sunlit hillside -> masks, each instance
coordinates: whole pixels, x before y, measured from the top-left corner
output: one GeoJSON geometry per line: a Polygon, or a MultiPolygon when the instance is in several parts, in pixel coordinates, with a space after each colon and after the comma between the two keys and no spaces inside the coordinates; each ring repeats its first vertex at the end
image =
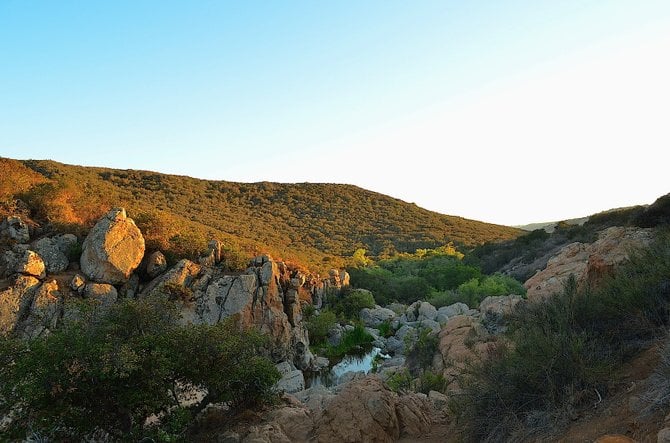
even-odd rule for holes
{"type": "Polygon", "coordinates": [[[284,259],[296,261],[318,270],[340,265],[359,248],[366,248],[370,255],[387,255],[443,245],[449,242],[462,246],[472,246],[489,241],[515,238],[522,230],[432,212],[406,202],[350,185],[309,183],[293,184],[268,183],[241,183],[205,180],[152,172],[75,166],[49,161],[22,161],[1,159],[0,166],[13,174],[2,174],[0,181],[1,199],[9,204],[14,194],[28,204],[32,218],[60,229],[76,229],[83,232],[110,207],[124,206],[142,229],[150,247],[163,249],[175,255],[194,255],[204,248],[208,239],[217,238],[225,242],[231,251],[237,251],[246,256],[260,252],[269,252],[284,259]]]}

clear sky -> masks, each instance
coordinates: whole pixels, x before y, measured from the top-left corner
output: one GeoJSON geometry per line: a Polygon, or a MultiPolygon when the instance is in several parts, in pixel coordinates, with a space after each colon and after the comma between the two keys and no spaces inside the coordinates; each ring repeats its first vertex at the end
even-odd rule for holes
{"type": "Polygon", "coordinates": [[[609,208],[650,202],[670,189],[670,0],[546,1],[230,1],[56,1],[0,0],[0,157],[47,158],[67,163],[150,170],[221,180],[350,183],[399,198],[439,212],[505,224],[520,224],[581,216],[609,208]]]}

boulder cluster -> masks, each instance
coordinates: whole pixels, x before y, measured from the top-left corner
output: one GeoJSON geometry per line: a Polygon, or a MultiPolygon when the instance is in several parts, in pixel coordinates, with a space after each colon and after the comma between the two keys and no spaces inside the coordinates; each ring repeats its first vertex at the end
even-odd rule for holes
{"type": "Polygon", "coordinates": [[[63,319],[77,314],[76,299],[88,299],[103,311],[122,297],[143,297],[160,294],[173,298],[179,306],[184,324],[214,324],[232,316],[244,327],[256,327],[272,339],[272,357],[277,361],[286,361],[300,369],[307,369],[321,363],[310,352],[307,332],[302,323],[301,300],[322,299],[327,287],[341,287],[343,279],[348,283],[348,275],[332,275],[324,281],[304,274],[266,256],[256,257],[245,272],[238,275],[226,274],[219,265],[222,261],[222,244],[215,240],[209,242],[209,252],[196,263],[185,259],[168,268],[166,258],[161,251],[146,251],[144,239],[139,229],[123,208],[110,210],[97,222],[82,242],[73,233],[41,237],[31,242],[30,229],[19,217],[7,217],[0,225],[0,240],[5,247],[0,255],[0,299],[0,334],[14,334],[20,337],[36,337],[49,332],[63,319]]]}

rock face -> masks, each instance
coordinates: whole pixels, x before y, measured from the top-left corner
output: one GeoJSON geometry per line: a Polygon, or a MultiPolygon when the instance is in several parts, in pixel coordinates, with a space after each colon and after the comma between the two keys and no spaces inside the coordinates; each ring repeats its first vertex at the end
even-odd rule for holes
{"type": "Polygon", "coordinates": [[[278,382],[276,388],[290,394],[305,390],[305,379],[302,371],[295,368],[293,364],[289,362],[283,362],[276,365],[282,377],[278,382]]]}
{"type": "Polygon", "coordinates": [[[42,258],[35,252],[27,249],[19,250],[17,252],[7,251],[3,254],[3,261],[6,275],[19,274],[27,275],[43,279],[46,275],[46,267],[42,258]]]}
{"type": "Polygon", "coordinates": [[[428,411],[429,405],[413,395],[401,397],[389,390],[380,379],[373,375],[347,384],[337,396],[330,401],[321,415],[316,421],[316,442],[391,442],[397,440],[401,435],[418,436],[429,428],[430,422],[428,411]]]}
{"type": "Polygon", "coordinates": [[[83,243],[81,259],[81,270],[90,279],[100,283],[115,284],[121,284],[127,281],[131,274],[141,262],[145,249],[145,245],[143,237],[133,220],[127,217],[124,209],[113,209],[97,222],[83,243]]]}
{"type": "Polygon", "coordinates": [[[50,238],[46,237],[36,241],[32,245],[33,250],[36,251],[45,262],[47,273],[52,274],[59,273],[64,271],[68,268],[69,262],[68,254],[70,250],[77,242],[76,236],[69,234],[55,236],[50,238]]]}
{"type": "Polygon", "coordinates": [[[630,249],[646,245],[651,241],[651,231],[647,229],[612,227],[601,232],[597,241],[591,244],[573,243],[566,246],[555,256],[548,261],[546,268],[527,280],[524,285],[527,290],[527,296],[529,300],[542,300],[562,291],[565,283],[571,274],[575,276],[579,287],[586,285],[597,285],[601,278],[608,273],[618,264],[625,260],[630,249]]]}
{"type": "Polygon", "coordinates": [[[17,216],[9,216],[0,223],[0,236],[3,236],[17,243],[27,243],[30,239],[29,227],[17,216]]]}
{"type": "Polygon", "coordinates": [[[167,267],[167,261],[163,253],[159,251],[154,251],[148,258],[146,271],[149,276],[153,278],[165,271],[167,267]]]}
{"type": "Polygon", "coordinates": [[[0,293],[0,334],[5,335],[14,331],[19,320],[31,306],[34,295],[40,285],[40,281],[34,277],[30,276],[18,275],[11,286],[0,293]]]}
{"type": "Polygon", "coordinates": [[[360,319],[364,322],[365,326],[372,327],[376,327],[385,322],[385,321],[389,321],[396,317],[395,312],[389,309],[378,306],[374,308],[363,308],[360,313],[360,319]]]}
{"type": "Polygon", "coordinates": [[[457,377],[461,374],[468,362],[475,361],[489,350],[486,341],[488,334],[477,320],[472,317],[464,315],[459,315],[449,320],[443,327],[439,334],[438,354],[432,363],[435,370],[442,371],[445,378],[450,385],[449,391],[458,391],[458,387],[455,382],[457,377]]]}
{"type": "Polygon", "coordinates": [[[251,266],[241,275],[222,275],[215,269],[201,266],[187,260],[182,260],[172,268],[149,283],[142,293],[143,296],[162,293],[169,296],[174,293],[179,297],[187,297],[181,301],[182,321],[186,324],[214,324],[232,316],[236,318],[240,325],[247,328],[255,328],[270,336],[274,361],[292,361],[298,369],[306,369],[312,365],[314,359],[309,349],[308,334],[301,321],[301,309],[297,299],[297,286],[304,280],[294,278],[282,262],[276,262],[267,256],[259,256],[254,259],[251,266]]]}
{"type": "Polygon", "coordinates": [[[15,331],[19,337],[26,338],[35,338],[47,334],[57,326],[63,308],[62,303],[62,297],[56,280],[52,280],[43,283],[35,292],[29,304],[27,302],[25,317],[16,326],[15,331]]]}

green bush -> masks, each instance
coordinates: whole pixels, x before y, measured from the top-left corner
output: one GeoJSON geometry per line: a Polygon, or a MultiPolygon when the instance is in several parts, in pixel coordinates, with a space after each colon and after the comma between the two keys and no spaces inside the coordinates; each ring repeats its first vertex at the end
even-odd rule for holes
{"type": "Polygon", "coordinates": [[[514,294],[519,295],[525,295],[526,291],[522,284],[513,278],[499,274],[495,274],[491,276],[484,277],[480,280],[474,279],[462,284],[458,288],[458,292],[465,303],[472,308],[476,308],[483,299],[489,296],[498,296],[514,294]]]}
{"type": "Polygon", "coordinates": [[[374,339],[365,329],[362,325],[358,324],[351,330],[345,332],[339,345],[335,346],[326,345],[324,349],[324,352],[327,357],[332,360],[340,359],[346,355],[364,351],[364,350],[369,348],[374,339]]]}
{"type": "Polygon", "coordinates": [[[4,413],[15,404],[21,404],[12,427],[11,438],[23,438],[28,427],[58,441],[80,439],[97,429],[105,430],[117,438],[139,438],[148,431],[143,428],[145,418],[152,414],[166,413],[179,406],[175,394],[178,385],[196,387],[207,391],[205,398],[189,409],[194,413],[210,402],[224,402],[234,409],[266,403],[276,398],[273,387],[280,376],[271,361],[258,355],[265,344],[265,338],[255,331],[242,332],[231,320],[220,324],[183,327],[177,326],[177,313],[172,303],[152,297],[139,300],[124,300],[113,307],[106,317],[88,316],[83,312],[80,320],[72,321],[45,337],[28,341],[4,340],[0,342],[0,396],[4,413]]]}
{"type": "Polygon", "coordinates": [[[407,354],[407,363],[411,371],[416,374],[432,365],[433,358],[438,349],[439,340],[437,334],[433,333],[432,329],[428,328],[424,328],[419,332],[416,343],[412,347],[407,354]]]}
{"type": "Polygon", "coordinates": [[[375,304],[375,300],[371,292],[364,290],[356,289],[346,292],[344,292],[342,296],[336,297],[333,308],[342,319],[343,320],[357,320],[361,309],[366,308],[374,308],[375,304]]]}
{"type": "Polygon", "coordinates": [[[442,374],[437,374],[430,371],[424,371],[420,376],[415,390],[422,393],[427,394],[431,391],[436,391],[444,393],[446,392],[448,385],[447,381],[442,374]]]}
{"type": "Polygon", "coordinates": [[[412,390],[412,377],[410,373],[407,369],[403,369],[392,374],[387,381],[389,388],[395,392],[400,393],[408,392],[412,390]]]}
{"type": "Polygon", "coordinates": [[[593,406],[599,395],[606,395],[614,370],[664,331],[667,326],[670,312],[670,235],[664,233],[650,247],[632,255],[628,263],[620,267],[616,274],[595,290],[577,290],[574,278],[570,279],[563,292],[542,303],[526,304],[514,317],[506,334],[510,347],[500,346],[492,349],[487,359],[477,366],[461,381],[464,391],[460,407],[469,435],[473,440],[524,439],[535,433],[564,424],[570,414],[593,406]]]}
{"type": "Polygon", "coordinates": [[[306,325],[309,333],[310,343],[315,346],[321,345],[327,342],[328,332],[337,322],[337,317],[335,313],[327,309],[323,309],[318,316],[314,314],[308,317],[306,321],[306,325]]]}
{"type": "Polygon", "coordinates": [[[381,336],[385,338],[388,338],[394,335],[395,331],[394,331],[390,321],[388,320],[387,320],[383,322],[376,328],[379,330],[381,336]]]}

